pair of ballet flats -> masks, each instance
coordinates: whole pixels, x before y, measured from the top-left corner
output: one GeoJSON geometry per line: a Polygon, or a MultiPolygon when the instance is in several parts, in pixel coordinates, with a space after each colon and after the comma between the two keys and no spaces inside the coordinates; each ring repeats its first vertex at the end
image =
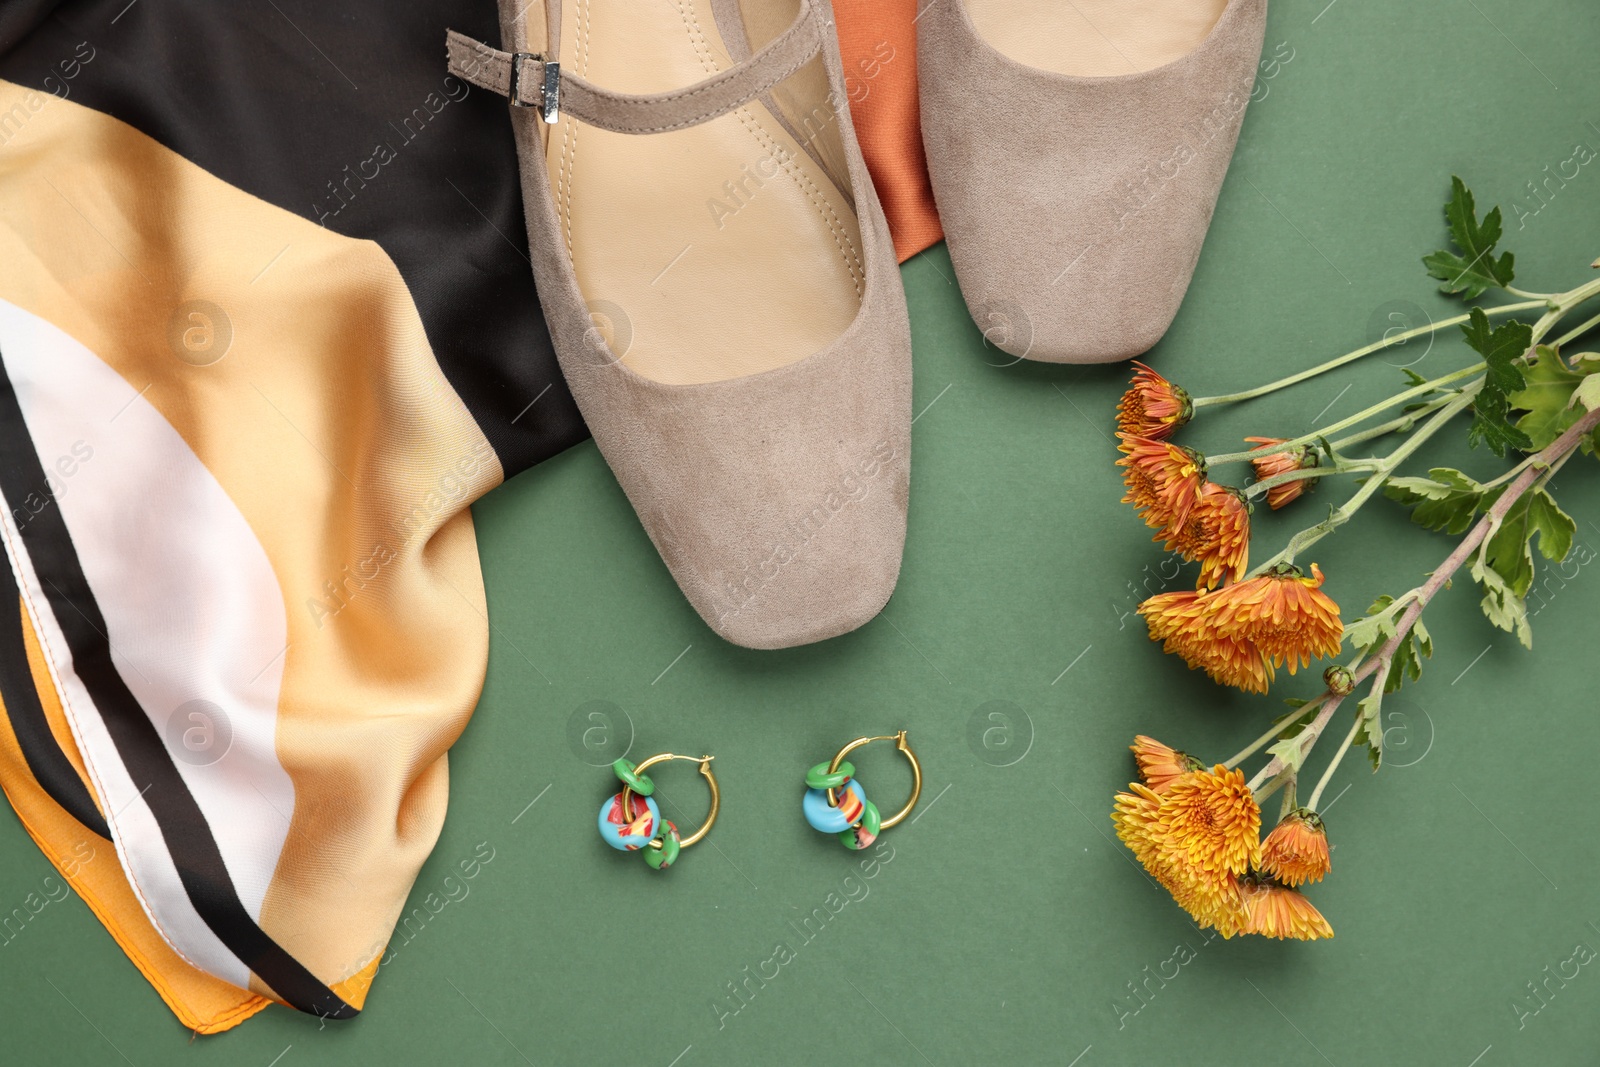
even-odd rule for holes
{"type": "MultiPolygon", "coordinates": [[[[897,582],[905,536],[910,471],[911,355],[909,324],[892,242],[845,105],[844,79],[829,0],[501,0],[502,50],[451,32],[447,43],[451,73],[510,99],[536,285],[562,371],[601,451],[683,593],[713,631],[737,645],[774,650],[819,641],[857,629],[882,610],[897,582]]],[[[927,0],[917,19],[922,123],[931,180],[960,287],[979,326],[1001,314],[1007,328],[985,334],[1021,359],[1096,363],[1138,356],[1165,333],[1188,285],[1233,147],[1261,46],[1266,0],[1143,0],[1136,18],[1108,0],[1079,0],[1069,20],[1045,0],[927,0]]]]}

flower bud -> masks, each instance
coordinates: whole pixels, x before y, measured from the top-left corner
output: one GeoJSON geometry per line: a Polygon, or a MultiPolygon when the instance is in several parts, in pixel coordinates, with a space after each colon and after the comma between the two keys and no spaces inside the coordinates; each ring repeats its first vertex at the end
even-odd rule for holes
{"type": "Polygon", "coordinates": [[[1344,666],[1335,664],[1326,669],[1323,676],[1328,691],[1337,696],[1346,696],[1354,690],[1354,678],[1350,671],[1344,666]]]}

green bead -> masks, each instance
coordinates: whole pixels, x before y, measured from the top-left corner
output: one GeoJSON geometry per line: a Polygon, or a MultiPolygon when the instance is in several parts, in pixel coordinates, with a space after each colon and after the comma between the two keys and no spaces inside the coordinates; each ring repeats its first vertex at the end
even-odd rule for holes
{"type": "Polygon", "coordinates": [[[678,832],[673,824],[666,822],[660,834],[642,850],[646,863],[653,869],[660,870],[672,866],[681,851],[681,844],[678,832]]]}
{"type": "Polygon", "coordinates": [[[875,805],[870,801],[865,801],[862,816],[855,824],[838,834],[838,840],[848,848],[854,850],[865,849],[875,841],[881,830],[881,816],[875,805]]]}
{"type": "Polygon", "coordinates": [[[837,789],[855,775],[855,769],[849,761],[842,762],[836,771],[830,772],[828,762],[819,763],[808,771],[805,779],[807,787],[813,789],[837,789]]]}
{"type": "Polygon", "coordinates": [[[633,763],[625,759],[620,758],[613,763],[612,768],[617,778],[638,795],[647,797],[652,795],[654,790],[653,781],[647,776],[637,774],[633,763]]]}

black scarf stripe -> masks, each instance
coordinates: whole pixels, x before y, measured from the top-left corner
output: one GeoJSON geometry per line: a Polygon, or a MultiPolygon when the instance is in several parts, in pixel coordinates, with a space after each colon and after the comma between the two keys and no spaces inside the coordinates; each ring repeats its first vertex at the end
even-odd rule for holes
{"type": "MultiPolygon", "coordinates": [[[[0,559],[0,691],[11,726],[29,770],[44,792],[60,807],[93,833],[110,840],[110,832],[88,789],[54,737],[33,680],[24,643],[18,587],[10,565],[0,559]]],[[[27,515],[17,521],[26,524],[27,515]]]]}

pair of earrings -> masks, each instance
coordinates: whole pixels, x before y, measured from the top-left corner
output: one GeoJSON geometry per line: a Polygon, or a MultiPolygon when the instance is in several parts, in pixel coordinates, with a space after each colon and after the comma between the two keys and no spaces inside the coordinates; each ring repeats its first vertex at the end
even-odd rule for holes
{"type": "MultiPolygon", "coordinates": [[[[720,808],[720,790],[711,766],[714,756],[695,757],[662,752],[636,765],[620,758],[611,767],[624,788],[603,801],[598,818],[599,833],[608,845],[622,851],[640,851],[651,869],[664,870],[676,861],[681,851],[703,839],[716,821],[720,808]],[[710,791],[710,807],[704,823],[686,838],[671,821],[664,818],[654,797],[655,785],[645,772],[653,766],[676,759],[697,762],[710,791]]],[[[819,832],[836,834],[845,847],[857,850],[869,847],[882,831],[901,823],[917,805],[922,787],[921,765],[907,740],[905,729],[894,735],[855,738],[829,761],[815,765],[806,773],[802,809],[808,823],[819,832]],[[910,764],[914,781],[909,799],[900,811],[885,819],[855,777],[855,766],[845,758],[857,748],[875,741],[892,741],[910,764]]]]}

